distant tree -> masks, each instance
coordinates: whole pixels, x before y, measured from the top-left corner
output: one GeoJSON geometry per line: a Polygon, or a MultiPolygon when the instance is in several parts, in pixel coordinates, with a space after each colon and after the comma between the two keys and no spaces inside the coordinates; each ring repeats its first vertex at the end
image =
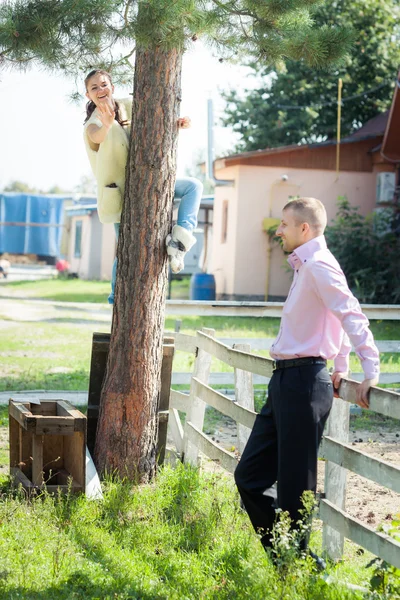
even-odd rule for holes
{"type": "Polygon", "coordinates": [[[46,194],[63,194],[70,193],[70,191],[64,189],[57,185],[54,185],[47,190],[48,191],[42,191],[41,189],[41,193],[46,194]]]}
{"type": "Polygon", "coordinates": [[[94,177],[89,175],[85,175],[81,177],[81,178],[78,184],[74,188],[74,192],[78,194],[85,194],[96,195],[96,183],[94,177]]]}
{"type": "Polygon", "coordinates": [[[337,0],[323,3],[314,14],[316,26],[335,23],[352,25],[356,31],[357,41],[350,54],[345,57],[341,66],[323,71],[310,67],[303,61],[288,61],[277,70],[259,63],[252,63],[254,74],[262,79],[258,89],[247,91],[243,99],[235,90],[225,94],[227,104],[223,121],[242,136],[235,151],[249,151],[269,147],[301,143],[308,143],[331,138],[336,134],[337,112],[337,94],[338,78],[343,78],[342,136],[349,135],[367,121],[390,106],[394,82],[400,62],[400,5],[398,0],[337,0]]]}
{"type": "Polygon", "coordinates": [[[6,186],[3,189],[4,192],[9,192],[30,193],[37,193],[37,189],[32,187],[28,184],[24,182],[17,180],[13,180],[15,181],[12,181],[6,186]]]}
{"type": "Polygon", "coordinates": [[[207,178],[206,168],[205,167],[206,161],[205,154],[204,150],[198,149],[194,154],[193,163],[185,168],[185,175],[191,177],[195,177],[202,181],[204,190],[202,191],[206,195],[210,195],[214,193],[215,185],[214,181],[207,178]]]}
{"type": "Polygon", "coordinates": [[[268,64],[283,57],[303,61],[311,66],[318,67],[337,61],[345,54],[351,44],[352,34],[347,26],[339,28],[328,25],[313,27],[310,11],[319,0],[10,0],[0,5],[0,64],[25,67],[29,61],[40,62],[50,69],[75,74],[95,66],[111,69],[116,80],[132,80],[132,67],[128,59],[135,53],[135,64],[131,137],[118,251],[118,270],[109,357],[102,392],[95,453],[98,469],[146,481],[152,477],[156,468],[157,407],[159,395],[165,302],[168,278],[165,238],[170,233],[176,164],[177,123],[181,98],[181,70],[183,53],[200,37],[216,48],[221,60],[244,53],[268,64]]]}

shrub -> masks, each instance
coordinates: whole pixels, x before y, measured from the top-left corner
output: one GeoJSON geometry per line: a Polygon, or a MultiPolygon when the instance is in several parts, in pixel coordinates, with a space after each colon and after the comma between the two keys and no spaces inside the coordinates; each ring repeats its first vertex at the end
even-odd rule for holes
{"type": "Polygon", "coordinates": [[[352,207],[345,196],[338,199],[338,213],[332,225],[327,227],[325,234],[329,248],[338,260],[347,278],[349,286],[361,303],[400,303],[400,270],[399,266],[400,246],[400,237],[394,226],[394,215],[392,210],[388,209],[373,213],[365,217],[359,214],[357,207],[352,207]]]}

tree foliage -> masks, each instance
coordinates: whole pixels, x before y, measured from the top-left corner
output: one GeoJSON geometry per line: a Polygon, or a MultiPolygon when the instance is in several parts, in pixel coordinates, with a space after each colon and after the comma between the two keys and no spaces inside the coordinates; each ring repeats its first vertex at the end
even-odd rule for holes
{"type": "Polygon", "coordinates": [[[5,192],[33,193],[37,192],[37,189],[24,182],[17,180],[15,180],[10,182],[3,188],[4,193],[5,192]]]}
{"type": "Polygon", "coordinates": [[[327,227],[325,234],[329,248],[338,260],[347,278],[349,286],[360,302],[367,303],[395,304],[400,302],[400,272],[399,268],[400,240],[393,227],[395,215],[391,209],[385,209],[373,213],[366,218],[359,214],[357,207],[351,206],[347,199],[343,197],[338,200],[338,212],[333,224],[327,227]]]}
{"type": "Polygon", "coordinates": [[[30,186],[30,185],[22,181],[17,180],[13,180],[8,183],[3,189],[4,192],[30,193],[33,194],[62,194],[69,192],[57,185],[53,185],[47,190],[45,190],[30,186]]]}
{"type": "Polygon", "coordinates": [[[340,60],[352,44],[352,33],[345,23],[337,28],[332,21],[315,27],[310,13],[322,0],[195,0],[76,0],[7,0],[0,5],[0,66],[25,67],[32,62],[73,75],[95,66],[111,69],[116,80],[125,81],[131,77],[132,67],[130,60],[136,46],[173,48],[185,50],[198,38],[202,38],[217,51],[221,59],[252,55],[258,61],[270,63],[285,57],[295,60],[303,60],[312,67],[320,67],[340,60]]]}
{"type": "Polygon", "coordinates": [[[352,25],[356,33],[356,42],[350,54],[346,56],[341,65],[322,71],[310,67],[303,61],[288,61],[277,70],[259,63],[252,63],[255,75],[260,76],[262,83],[258,89],[247,91],[243,99],[235,90],[225,94],[227,105],[224,123],[233,127],[241,136],[237,151],[249,151],[268,147],[318,141],[334,137],[337,123],[337,97],[338,77],[343,79],[343,102],[341,124],[343,136],[350,134],[367,121],[390,106],[393,86],[400,60],[400,6],[397,0],[337,0],[320,5],[314,17],[316,27],[335,23],[352,25]]]}

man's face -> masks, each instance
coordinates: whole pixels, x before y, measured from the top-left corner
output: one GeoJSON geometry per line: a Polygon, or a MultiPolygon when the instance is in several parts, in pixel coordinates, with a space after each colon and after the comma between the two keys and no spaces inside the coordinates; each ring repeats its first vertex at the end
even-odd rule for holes
{"type": "Polygon", "coordinates": [[[287,209],[282,212],[282,220],[275,234],[282,239],[282,247],[285,252],[292,252],[306,241],[304,235],[304,224],[296,221],[293,210],[287,209]]]}

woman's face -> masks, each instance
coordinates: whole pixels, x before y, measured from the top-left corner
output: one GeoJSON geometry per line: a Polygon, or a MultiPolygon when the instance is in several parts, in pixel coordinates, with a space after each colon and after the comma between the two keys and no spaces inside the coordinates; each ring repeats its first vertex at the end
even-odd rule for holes
{"type": "Polygon", "coordinates": [[[114,91],[114,87],[107,76],[103,74],[97,73],[91,77],[87,83],[87,90],[86,94],[87,98],[91,100],[97,106],[103,103],[108,103],[112,102],[112,95],[114,91]]]}

